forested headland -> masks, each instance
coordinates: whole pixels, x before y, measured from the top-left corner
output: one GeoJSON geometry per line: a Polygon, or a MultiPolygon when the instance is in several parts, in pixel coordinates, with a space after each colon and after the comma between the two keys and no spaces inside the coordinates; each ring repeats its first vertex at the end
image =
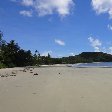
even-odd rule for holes
{"type": "MultiPolygon", "coordinates": [[[[10,40],[10,42],[5,41],[3,38],[3,34],[0,30],[0,68],[7,67],[16,67],[33,66],[45,65],[60,64],[68,64],[83,63],[100,62],[112,62],[112,55],[110,54],[105,53],[101,52],[82,52],[81,54],[73,56],[58,58],[53,58],[49,53],[48,56],[41,56],[38,50],[37,50],[36,49],[34,54],[29,50],[25,50],[20,47],[14,40],[10,40]]],[[[37,49],[38,49],[38,45],[37,44],[37,49]]]]}

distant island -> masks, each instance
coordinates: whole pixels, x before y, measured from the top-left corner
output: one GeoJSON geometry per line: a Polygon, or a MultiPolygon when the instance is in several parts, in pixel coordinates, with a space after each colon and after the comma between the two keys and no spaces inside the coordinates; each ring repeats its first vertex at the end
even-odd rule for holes
{"type": "Polygon", "coordinates": [[[30,50],[27,51],[23,49],[16,43],[15,42],[14,40],[9,41],[11,42],[7,42],[1,38],[3,38],[3,34],[0,30],[0,68],[9,67],[16,67],[33,66],[45,65],[62,64],[67,64],[84,63],[101,62],[112,62],[112,55],[110,54],[105,53],[101,52],[82,52],[81,54],[74,56],[65,57],[59,58],[54,58],[50,56],[52,55],[48,54],[48,56],[41,56],[39,52],[38,53],[37,49],[33,55],[30,50]]]}

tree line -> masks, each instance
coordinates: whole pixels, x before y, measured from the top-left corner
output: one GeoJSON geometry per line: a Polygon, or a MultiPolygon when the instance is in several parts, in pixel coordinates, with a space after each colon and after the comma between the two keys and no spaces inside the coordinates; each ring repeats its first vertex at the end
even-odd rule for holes
{"type": "Polygon", "coordinates": [[[16,67],[33,66],[37,66],[45,64],[47,65],[51,64],[49,65],[56,64],[68,64],[83,63],[100,62],[112,62],[112,55],[110,54],[105,53],[101,52],[84,52],[78,55],[74,56],[65,57],[59,58],[55,58],[51,57],[51,56],[48,52],[48,56],[41,56],[39,52],[38,53],[37,49],[33,55],[30,50],[25,50],[20,47],[14,40],[9,41],[11,42],[5,42],[7,41],[3,40],[3,34],[0,30],[0,68],[7,67],[16,67]]]}
{"type": "Polygon", "coordinates": [[[39,52],[38,53],[37,49],[33,55],[30,50],[25,50],[20,47],[14,40],[12,40],[9,42],[8,42],[4,40],[3,39],[3,34],[0,30],[0,68],[7,67],[17,67],[32,66],[38,66],[44,64],[48,65],[49,64],[56,64],[61,63],[60,59],[52,58],[51,57],[49,53],[48,52],[48,56],[41,56],[39,52]]]}

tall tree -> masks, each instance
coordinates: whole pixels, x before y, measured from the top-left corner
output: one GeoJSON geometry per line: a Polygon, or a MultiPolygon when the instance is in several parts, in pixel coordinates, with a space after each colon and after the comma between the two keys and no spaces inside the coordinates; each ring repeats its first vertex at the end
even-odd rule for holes
{"type": "Polygon", "coordinates": [[[9,67],[17,66],[16,65],[16,60],[17,60],[16,56],[18,52],[20,49],[20,48],[17,43],[16,44],[14,40],[11,40],[9,43],[5,44],[2,45],[2,51],[3,59],[3,63],[9,67]]]}

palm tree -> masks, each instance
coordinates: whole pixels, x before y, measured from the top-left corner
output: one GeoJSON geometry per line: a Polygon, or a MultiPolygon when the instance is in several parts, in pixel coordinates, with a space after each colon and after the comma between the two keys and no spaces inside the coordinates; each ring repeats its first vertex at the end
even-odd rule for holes
{"type": "Polygon", "coordinates": [[[37,49],[35,52],[34,58],[35,56],[36,65],[39,66],[40,64],[40,57],[41,59],[39,51],[37,49]]]}

